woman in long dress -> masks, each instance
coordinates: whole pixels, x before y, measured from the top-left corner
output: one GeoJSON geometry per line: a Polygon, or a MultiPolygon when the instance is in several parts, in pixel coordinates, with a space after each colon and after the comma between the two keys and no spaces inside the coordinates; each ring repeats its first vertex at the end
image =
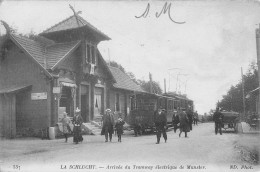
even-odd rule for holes
{"type": "Polygon", "coordinates": [[[187,137],[187,132],[190,132],[189,124],[189,120],[187,115],[184,111],[180,110],[178,116],[179,116],[180,126],[180,130],[179,137],[181,137],[181,133],[184,132],[185,132],[185,137],[187,137]]]}
{"type": "Polygon", "coordinates": [[[83,122],[83,119],[80,114],[80,109],[77,108],[75,112],[75,116],[73,118],[72,122],[74,126],[73,131],[73,142],[77,144],[79,143],[77,142],[82,142],[83,140],[83,138],[81,132],[81,126],[83,122]]]}

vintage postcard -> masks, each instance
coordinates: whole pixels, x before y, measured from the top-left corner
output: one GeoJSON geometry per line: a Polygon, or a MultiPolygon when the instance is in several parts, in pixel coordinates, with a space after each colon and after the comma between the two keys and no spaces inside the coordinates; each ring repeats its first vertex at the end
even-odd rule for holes
{"type": "Polygon", "coordinates": [[[221,1],[206,0],[190,1],[129,0],[117,1],[107,0],[67,1],[63,0],[51,1],[8,1],[0,0],[0,7],[0,172],[7,172],[104,172],[144,172],[153,171],[158,172],[181,171],[199,172],[218,171],[243,171],[253,172],[260,171],[259,161],[260,141],[260,108],[259,93],[260,73],[259,69],[260,49],[260,4],[259,0],[221,1]]]}

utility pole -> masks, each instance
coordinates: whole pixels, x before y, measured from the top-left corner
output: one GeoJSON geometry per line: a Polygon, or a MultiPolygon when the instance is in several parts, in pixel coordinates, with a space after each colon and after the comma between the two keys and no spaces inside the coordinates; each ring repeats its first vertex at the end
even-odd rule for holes
{"type": "MultiPolygon", "coordinates": [[[[260,24],[259,23],[259,28],[256,29],[256,42],[257,58],[258,74],[258,81],[259,83],[258,83],[260,87],[260,24]]],[[[260,112],[260,90],[258,90],[257,106],[257,114],[259,114],[260,112]]]]}
{"type": "Polygon", "coordinates": [[[244,87],[244,81],[243,70],[241,66],[241,70],[242,82],[242,88],[243,102],[243,117],[245,117],[245,100],[244,87]]]}
{"type": "Polygon", "coordinates": [[[168,68],[169,74],[169,81],[168,92],[170,92],[170,86],[171,72],[169,71],[174,70],[182,70],[179,68],[170,68],[169,70],[168,68]]]}
{"type": "Polygon", "coordinates": [[[153,93],[152,78],[152,76],[150,72],[149,71],[149,75],[150,85],[150,93],[153,93]]]}
{"type": "Polygon", "coordinates": [[[166,93],[166,79],[164,77],[164,93],[166,93]]]}

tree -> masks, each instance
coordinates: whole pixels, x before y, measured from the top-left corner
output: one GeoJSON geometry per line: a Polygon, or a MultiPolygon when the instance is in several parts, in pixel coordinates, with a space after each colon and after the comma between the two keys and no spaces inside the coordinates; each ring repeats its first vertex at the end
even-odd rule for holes
{"type": "MultiPolygon", "coordinates": [[[[222,99],[219,103],[218,106],[223,109],[229,111],[234,111],[242,113],[243,111],[243,99],[242,84],[242,80],[240,80],[235,86],[231,86],[226,95],[223,95],[222,99]]],[[[258,76],[257,67],[256,63],[252,62],[249,66],[249,67],[246,73],[243,77],[244,79],[244,90],[246,96],[250,91],[251,91],[259,87],[258,84],[258,76]]],[[[246,111],[256,112],[256,108],[257,96],[256,94],[251,94],[250,98],[246,99],[245,100],[245,107],[246,111]]]]}
{"type": "Polygon", "coordinates": [[[150,92],[150,87],[152,84],[152,93],[158,94],[162,94],[162,90],[158,82],[152,81],[150,81],[138,80],[139,85],[143,88],[142,89],[148,92],[150,92]]]}

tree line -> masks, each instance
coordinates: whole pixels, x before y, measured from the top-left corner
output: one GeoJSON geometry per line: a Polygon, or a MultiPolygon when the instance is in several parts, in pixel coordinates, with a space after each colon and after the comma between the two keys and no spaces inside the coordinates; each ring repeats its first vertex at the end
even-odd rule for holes
{"type": "Polygon", "coordinates": [[[243,113],[243,99],[242,78],[243,76],[244,84],[245,106],[245,110],[246,114],[250,114],[257,111],[257,99],[258,91],[251,92],[251,91],[256,89],[259,87],[258,80],[258,72],[257,65],[255,62],[251,62],[246,72],[242,77],[241,75],[241,79],[236,85],[232,85],[225,95],[223,95],[222,99],[217,104],[217,106],[224,110],[229,111],[233,111],[241,113],[243,113]]]}

